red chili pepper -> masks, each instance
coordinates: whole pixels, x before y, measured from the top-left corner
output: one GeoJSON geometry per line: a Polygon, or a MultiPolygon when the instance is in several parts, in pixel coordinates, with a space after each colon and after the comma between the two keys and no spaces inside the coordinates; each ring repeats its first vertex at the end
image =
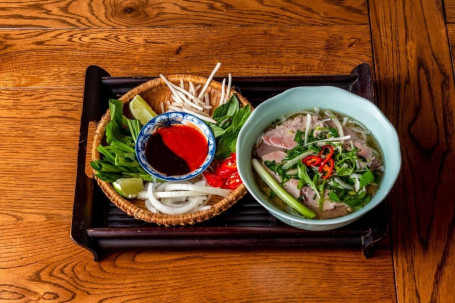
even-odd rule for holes
{"type": "Polygon", "coordinates": [[[334,161],[333,159],[329,159],[326,163],[322,164],[321,163],[320,169],[322,166],[322,171],[324,171],[322,178],[322,179],[326,179],[330,177],[333,171],[334,165],[334,161]]]}
{"type": "Polygon", "coordinates": [[[204,171],[203,174],[209,185],[213,187],[220,187],[224,184],[225,180],[220,176],[210,172],[206,171],[204,171]]]}
{"type": "Polygon", "coordinates": [[[332,146],[330,145],[324,145],[321,149],[318,155],[321,156],[327,148],[329,150],[328,154],[326,154],[324,159],[322,161],[318,170],[318,171],[320,174],[323,170],[323,168],[325,165],[331,158],[333,154],[334,150],[332,146]]]}
{"type": "Polygon", "coordinates": [[[238,172],[234,172],[226,179],[224,183],[221,187],[225,189],[229,189],[233,190],[235,189],[242,184],[242,180],[241,180],[238,172]]]}
{"type": "Polygon", "coordinates": [[[322,158],[318,156],[312,155],[305,157],[301,162],[307,166],[317,166],[321,164],[322,160],[322,158]]]}
{"type": "Polygon", "coordinates": [[[223,177],[227,177],[231,175],[232,173],[237,171],[237,169],[236,158],[235,153],[232,153],[230,157],[226,159],[222,162],[215,166],[215,174],[220,176],[223,177]]]}
{"type": "Polygon", "coordinates": [[[324,145],[321,149],[318,155],[320,158],[323,154],[324,156],[324,152],[327,148],[329,150],[328,154],[325,154],[325,159],[327,159],[327,161],[332,157],[334,150],[332,146],[330,145],[324,145]]]}

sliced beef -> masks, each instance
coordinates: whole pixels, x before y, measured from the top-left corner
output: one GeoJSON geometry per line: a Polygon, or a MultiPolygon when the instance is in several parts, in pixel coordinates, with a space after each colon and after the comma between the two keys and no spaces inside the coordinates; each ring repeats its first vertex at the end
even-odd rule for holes
{"type": "Polygon", "coordinates": [[[277,150],[262,156],[262,160],[265,161],[274,161],[277,163],[279,163],[283,161],[283,160],[287,155],[288,154],[281,150],[277,150]]]}
{"type": "MultiPolygon", "coordinates": [[[[270,130],[264,134],[262,138],[265,143],[269,145],[289,150],[294,148],[297,144],[294,140],[295,135],[298,130],[305,131],[307,119],[306,116],[298,116],[294,118],[287,121],[281,125],[275,128],[270,130]]],[[[313,116],[313,120],[318,119],[313,116]]]]}
{"type": "Polygon", "coordinates": [[[366,142],[363,139],[359,138],[356,132],[349,128],[343,128],[344,134],[346,135],[350,135],[353,142],[354,146],[358,149],[357,154],[362,157],[368,161],[374,158],[374,155],[370,148],[368,147],[366,142]]]}
{"type": "Polygon", "coordinates": [[[312,188],[308,186],[302,187],[302,192],[305,197],[305,204],[312,210],[316,213],[318,218],[321,219],[335,218],[336,217],[344,216],[350,213],[349,209],[345,204],[336,202],[331,202],[328,197],[327,191],[324,196],[323,210],[321,211],[319,208],[318,201],[319,199],[312,188]]]}
{"type": "Polygon", "coordinates": [[[284,149],[276,146],[270,145],[264,142],[262,142],[256,147],[255,152],[257,157],[262,158],[266,155],[276,151],[284,151],[284,149]]]}
{"type": "Polygon", "coordinates": [[[297,199],[302,195],[302,190],[300,190],[297,188],[298,180],[294,179],[291,179],[284,183],[284,189],[292,196],[297,199]]]}

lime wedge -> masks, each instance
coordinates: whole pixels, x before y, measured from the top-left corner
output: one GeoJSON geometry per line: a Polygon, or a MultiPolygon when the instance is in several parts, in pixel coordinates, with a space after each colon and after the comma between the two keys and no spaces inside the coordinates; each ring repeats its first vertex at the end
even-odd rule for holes
{"type": "Polygon", "coordinates": [[[130,111],[134,118],[139,120],[140,121],[142,125],[144,125],[154,117],[158,115],[157,114],[150,106],[140,95],[137,95],[130,101],[129,106],[130,111]]]}
{"type": "Polygon", "coordinates": [[[112,184],[115,190],[122,196],[129,199],[136,198],[138,193],[143,190],[143,180],[140,178],[122,178],[118,179],[114,182],[112,184]]]}

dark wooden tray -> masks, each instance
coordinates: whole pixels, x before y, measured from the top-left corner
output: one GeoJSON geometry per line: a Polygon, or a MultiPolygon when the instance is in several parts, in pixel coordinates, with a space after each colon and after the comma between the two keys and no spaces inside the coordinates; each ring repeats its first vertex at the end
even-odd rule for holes
{"type": "MultiPolygon", "coordinates": [[[[371,256],[372,248],[388,234],[388,227],[385,202],[356,222],[343,228],[331,231],[319,232],[305,231],[285,225],[273,217],[248,194],[231,208],[222,214],[205,222],[193,226],[181,227],[161,227],[150,223],[134,220],[112,204],[105,196],[92,178],[86,175],[87,148],[88,130],[90,121],[98,121],[107,108],[109,98],[118,97],[140,84],[154,77],[112,77],[99,66],[89,66],[86,72],[85,86],[78,153],[77,174],[72,222],[71,237],[78,244],[92,252],[95,260],[100,260],[105,253],[113,250],[139,248],[218,248],[233,249],[245,247],[252,248],[262,247],[273,248],[309,247],[326,248],[341,247],[361,249],[366,257],[371,256]]],[[[369,64],[360,64],[348,75],[257,77],[236,77],[232,84],[255,106],[272,96],[292,87],[302,86],[328,85],[340,87],[370,100],[374,102],[371,72],[369,64]]]]}

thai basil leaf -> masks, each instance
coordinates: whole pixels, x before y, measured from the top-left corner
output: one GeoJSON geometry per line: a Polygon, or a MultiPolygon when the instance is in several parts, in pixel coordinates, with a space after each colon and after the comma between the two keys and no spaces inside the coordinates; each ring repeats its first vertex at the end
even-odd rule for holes
{"type": "Polygon", "coordinates": [[[231,95],[233,96],[229,99],[229,101],[215,109],[214,114],[213,112],[212,118],[216,120],[221,117],[228,116],[232,116],[238,111],[239,107],[239,102],[235,95],[231,95]]]}
{"type": "Polygon", "coordinates": [[[234,153],[236,149],[236,145],[238,134],[238,130],[237,132],[224,135],[219,141],[217,145],[217,148],[215,156],[218,158],[225,158],[229,156],[233,151],[234,153]]]}

